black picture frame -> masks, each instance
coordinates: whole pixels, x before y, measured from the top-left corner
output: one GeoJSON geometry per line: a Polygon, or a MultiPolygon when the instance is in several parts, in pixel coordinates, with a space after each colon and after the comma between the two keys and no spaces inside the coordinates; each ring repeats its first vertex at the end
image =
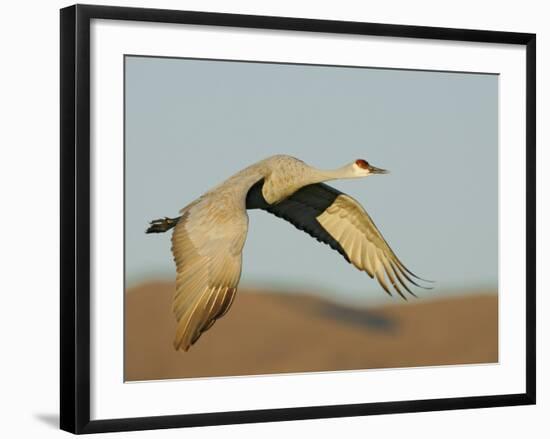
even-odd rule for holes
{"type": "Polygon", "coordinates": [[[61,213],[60,364],[60,428],[73,433],[89,433],[293,420],[352,416],[535,404],[536,397],[535,304],[536,298],[535,189],[536,102],[536,34],[353,22],[186,11],[83,5],[75,5],[60,10],[60,117],[61,213]],[[91,19],[121,20],[202,25],[382,36],[524,45],[526,49],[526,160],[527,164],[526,199],[526,359],[525,393],[502,395],[323,406],[146,417],[121,419],[90,420],[90,124],[90,23],[91,19]]]}

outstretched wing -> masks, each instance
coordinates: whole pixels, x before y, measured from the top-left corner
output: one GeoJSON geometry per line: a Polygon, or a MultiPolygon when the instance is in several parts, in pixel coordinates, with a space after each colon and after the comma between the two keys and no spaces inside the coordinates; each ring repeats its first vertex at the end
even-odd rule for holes
{"type": "Polygon", "coordinates": [[[345,194],[323,183],[305,186],[283,201],[270,206],[262,197],[260,180],[249,192],[247,199],[247,208],[260,208],[286,220],[318,240],[327,244],[360,270],[367,272],[371,278],[375,277],[386,292],[391,295],[387,280],[404,299],[403,289],[413,295],[408,283],[421,287],[413,278],[420,279],[405,267],[389,246],[368,214],[357,201],[345,194]]]}
{"type": "Polygon", "coordinates": [[[227,206],[227,200],[206,197],[200,200],[185,210],[172,235],[172,250],[177,269],[176,288],[173,303],[173,311],[178,322],[174,343],[175,350],[182,349],[186,351],[197,341],[201,334],[210,328],[218,318],[222,317],[229,309],[234,299],[241,273],[242,248],[247,234],[248,216],[242,206],[227,206]]]}

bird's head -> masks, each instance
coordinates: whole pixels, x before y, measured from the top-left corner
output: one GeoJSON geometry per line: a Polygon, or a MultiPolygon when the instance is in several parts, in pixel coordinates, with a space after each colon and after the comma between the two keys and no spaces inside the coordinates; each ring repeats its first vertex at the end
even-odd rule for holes
{"type": "Polygon", "coordinates": [[[316,182],[340,179],[353,179],[362,178],[376,174],[387,174],[389,171],[372,166],[368,162],[363,159],[358,159],[353,162],[346,165],[340,168],[332,170],[320,171],[314,170],[315,180],[316,182]]]}
{"type": "Polygon", "coordinates": [[[375,174],[385,174],[389,172],[387,170],[375,167],[369,164],[366,160],[362,159],[358,159],[349,166],[356,177],[364,177],[369,176],[375,174]]]}

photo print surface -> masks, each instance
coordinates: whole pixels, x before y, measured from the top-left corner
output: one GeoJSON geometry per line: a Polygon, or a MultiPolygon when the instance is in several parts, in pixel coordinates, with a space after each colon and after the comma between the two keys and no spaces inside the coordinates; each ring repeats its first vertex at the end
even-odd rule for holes
{"type": "Polygon", "coordinates": [[[498,362],[498,75],[488,74],[132,56],[125,56],[125,173],[125,381],[131,381],[489,363],[498,362]]]}

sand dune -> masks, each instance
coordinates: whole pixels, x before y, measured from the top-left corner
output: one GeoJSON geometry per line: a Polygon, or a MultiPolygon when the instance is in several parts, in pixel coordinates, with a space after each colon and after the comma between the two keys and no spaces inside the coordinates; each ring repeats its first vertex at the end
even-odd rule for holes
{"type": "Polygon", "coordinates": [[[174,287],[172,283],[157,282],[146,284],[127,290],[125,305],[125,379],[129,381],[191,377],[225,376],[398,367],[498,362],[498,300],[496,294],[489,292],[431,300],[418,300],[364,309],[342,306],[314,296],[240,290],[230,311],[209,330],[200,339],[188,352],[177,352],[171,347],[176,324],[170,306],[174,287]]]}

